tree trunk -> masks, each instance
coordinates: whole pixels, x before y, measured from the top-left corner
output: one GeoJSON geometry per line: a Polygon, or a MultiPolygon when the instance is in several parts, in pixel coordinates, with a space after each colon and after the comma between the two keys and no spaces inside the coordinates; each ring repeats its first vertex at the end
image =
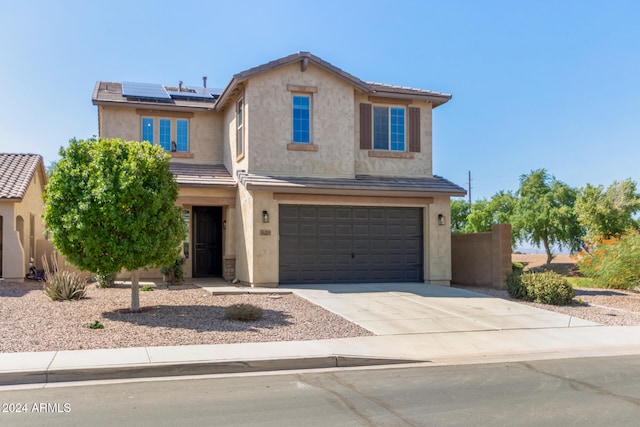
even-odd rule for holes
{"type": "Polygon", "coordinates": [[[131,305],[130,312],[136,312],[140,311],[139,300],[139,270],[134,270],[136,271],[131,272],[131,285],[132,289],[131,300],[131,305]]]}
{"type": "Polygon", "coordinates": [[[547,267],[549,267],[551,263],[553,258],[553,254],[551,253],[551,249],[549,244],[547,240],[543,240],[543,243],[547,257],[546,264],[547,267]]]}

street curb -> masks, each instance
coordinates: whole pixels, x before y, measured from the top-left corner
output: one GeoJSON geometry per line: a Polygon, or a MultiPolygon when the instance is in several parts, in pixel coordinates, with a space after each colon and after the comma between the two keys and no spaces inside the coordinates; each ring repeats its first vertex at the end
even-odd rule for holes
{"type": "Polygon", "coordinates": [[[203,362],[171,363],[164,363],[99,367],[0,372],[0,386],[14,385],[60,383],[62,382],[127,379],[161,377],[261,372],[311,369],[338,368],[416,363],[426,362],[421,360],[375,358],[333,355],[325,356],[284,359],[269,359],[246,361],[203,362]]]}

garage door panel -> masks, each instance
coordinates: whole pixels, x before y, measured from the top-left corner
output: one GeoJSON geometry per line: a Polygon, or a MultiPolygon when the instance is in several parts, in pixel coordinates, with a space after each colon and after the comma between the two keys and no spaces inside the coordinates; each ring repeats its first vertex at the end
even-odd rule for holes
{"type": "Polygon", "coordinates": [[[421,281],[423,273],[422,208],[381,207],[317,206],[307,205],[280,205],[280,283],[344,283],[396,281],[421,281]]]}

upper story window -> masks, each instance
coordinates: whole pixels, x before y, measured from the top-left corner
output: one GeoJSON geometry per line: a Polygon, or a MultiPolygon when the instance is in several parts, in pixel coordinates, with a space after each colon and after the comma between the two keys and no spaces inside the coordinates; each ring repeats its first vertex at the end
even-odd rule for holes
{"type": "Polygon", "coordinates": [[[164,150],[172,152],[189,152],[189,120],[185,119],[165,118],[156,119],[152,117],[142,117],[141,122],[142,131],[141,132],[141,141],[147,141],[153,145],[157,139],[158,143],[164,150]],[[158,134],[156,135],[154,130],[157,126],[158,134]]]}
{"type": "Polygon", "coordinates": [[[311,143],[311,138],[310,132],[311,128],[311,116],[310,112],[311,108],[311,97],[308,95],[293,95],[292,102],[292,122],[293,136],[292,141],[295,143],[311,143]]]}
{"type": "Polygon", "coordinates": [[[243,125],[244,113],[243,100],[242,98],[237,102],[236,109],[236,114],[237,136],[237,147],[236,156],[239,157],[244,154],[243,135],[243,125]]]}
{"type": "Polygon", "coordinates": [[[171,119],[159,119],[159,143],[162,148],[167,151],[171,151],[171,119]]]}
{"type": "Polygon", "coordinates": [[[188,140],[189,142],[189,135],[188,120],[179,119],[175,122],[177,123],[176,130],[176,137],[177,145],[176,147],[177,151],[184,151],[184,152],[188,151],[189,147],[188,140]]]}
{"type": "Polygon", "coordinates": [[[362,102],[359,106],[360,112],[359,116],[360,132],[360,150],[371,150],[368,155],[379,158],[384,150],[394,153],[387,153],[390,157],[399,158],[414,158],[408,153],[419,153],[421,149],[421,113],[419,107],[407,106],[393,106],[374,105],[362,102]]]}
{"type": "Polygon", "coordinates": [[[396,151],[405,151],[405,109],[402,107],[391,107],[373,106],[373,149],[396,151]]]}
{"type": "Polygon", "coordinates": [[[142,120],[142,131],[141,140],[146,141],[153,145],[154,141],[154,118],[143,117],[142,120]]]}

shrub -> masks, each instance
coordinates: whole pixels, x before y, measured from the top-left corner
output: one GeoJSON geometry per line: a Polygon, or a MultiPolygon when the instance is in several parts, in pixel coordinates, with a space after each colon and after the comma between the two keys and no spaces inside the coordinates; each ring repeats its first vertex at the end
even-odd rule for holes
{"type": "Polygon", "coordinates": [[[630,230],[624,234],[618,234],[608,237],[601,237],[592,246],[588,246],[588,251],[583,251],[578,254],[577,265],[581,273],[585,276],[591,278],[596,286],[605,288],[628,289],[635,289],[640,283],[640,240],[640,233],[636,230],[630,230]]]}
{"type": "Polygon", "coordinates": [[[512,264],[512,271],[515,272],[522,272],[524,268],[524,266],[522,263],[513,261],[512,264]]]}
{"type": "Polygon", "coordinates": [[[95,275],[96,283],[97,281],[96,287],[101,288],[109,288],[114,287],[115,283],[116,275],[116,273],[113,273],[109,274],[97,274],[95,275]]]}
{"type": "Polygon", "coordinates": [[[508,279],[507,284],[509,294],[514,298],[543,304],[562,305],[569,305],[575,296],[575,292],[567,280],[560,275],[552,271],[546,271],[541,273],[531,272],[519,274],[517,273],[511,275],[508,279]]]}
{"type": "Polygon", "coordinates": [[[85,296],[87,283],[86,279],[72,271],[60,270],[55,257],[53,259],[53,268],[50,269],[46,256],[43,256],[43,263],[45,274],[45,281],[43,289],[46,294],[54,301],[65,300],[80,299],[85,296]]]}
{"type": "Polygon", "coordinates": [[[94,322],[87,324],[87,328],[92,329],[104,329],[104,326],[100,321],[96,320],[94,322]]]}
{"type": "Polygon", "coordinates": [[[139,290],[144,291],[154,291],[154,288],[152,286],[148,285],[145,285],[139,288],[141,289],[139,290]]]}
{"type": "Polygon", "coordinates": [[[184,280],[183,265],[185,262],[185,257],[179,257],[169,266],[161,268],[161,272],[164,276],[164,279],[167,284],[181,284],[184,280]]]}
{"type": "Polygon", "coordinates": [[[234,304],[225,308],[224,313],[224,318],[228,320],[235,320],[248,322],[251,321],[255,321],[261,319],[263,315],[263,310],[259,307],[250,304],[238,303],[239,304],[234,304]]]}
{"type": "Polygon", "coordinates": [[[525,288],[523,287],[521,278],[522,272],[520,271],[515,271],[508,275],[507,282],[507,289],[510,296],[516,299],[526,300],[526,295],[525,288]]]}

